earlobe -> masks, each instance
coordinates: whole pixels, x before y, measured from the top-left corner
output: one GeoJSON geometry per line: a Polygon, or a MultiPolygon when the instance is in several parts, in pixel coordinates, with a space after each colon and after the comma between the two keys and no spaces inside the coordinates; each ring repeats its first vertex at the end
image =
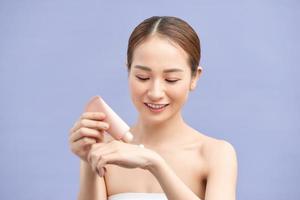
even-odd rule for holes
{"type": "Polygon", "coordinates": [[[193,91],[195,88],[194,84],[192,84],[190,88],[190,91],[193,91]]]}
{"type": "Polygon", "coordinates": [[[197,84],[196,85],[196,80],[194,80],[191,85],[190,90],[191,91],[192,91],[196,88],[197,84]]]}
{"type": "Polygon", "coordinates": [[[196,86],[196,82],[195,79],[193,79],[190,85],[190,91],[193,91],[194,90],[196,86]]]}

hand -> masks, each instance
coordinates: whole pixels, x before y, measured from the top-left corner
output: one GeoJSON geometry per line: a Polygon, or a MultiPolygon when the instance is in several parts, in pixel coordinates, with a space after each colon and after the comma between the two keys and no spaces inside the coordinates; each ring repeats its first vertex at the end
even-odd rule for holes
{"type": "Polygon", "coordinates": [[[98,173],[100,177],[104,176],[105,171],[104,170],[106,164],[113,164],[117,165],[121,167],[130,168],[138,168],[147,169],[151,166],[153,159],[159,156],[156,152],[138,145],[125,143],[117,140],[113,140],[107,143],[101,143],[93,144],[88,155],[88,161],[94,171],[98,173]]]}
{"type": "Polygon", "coordinates": [[[81,115],[80,119],[75,122],[74,126],[70,129],[69,142],[70,147],[71,151],[82,159],[82,160],[87,162],[87,156],[92,144],[94,144],[98,142],[102,143],[104,138],[103,133],[104,135],[104,130],[106,130],[109,128],[109,124],[103,121],[105,117],[105,114],[101,112],[86,112],[81,115]]]}

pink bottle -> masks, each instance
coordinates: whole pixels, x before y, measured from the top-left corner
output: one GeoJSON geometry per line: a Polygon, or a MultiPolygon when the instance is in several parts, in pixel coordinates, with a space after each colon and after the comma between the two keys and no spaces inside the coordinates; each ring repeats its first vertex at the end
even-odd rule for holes
{"type": "Polygon", "coordinates": [[[114,111],[110,108],[100,96],[94,96],[87,104],[85,110],[87,112],[101,112],[105,113],[106,117],[103,121],[108,123],[109,124],[109,128],[107,131],[112,137],[118,140],[121,140],[128,143],[132,141],[133,137],[133,135],[129,132],[130,128],[114,111]]]}

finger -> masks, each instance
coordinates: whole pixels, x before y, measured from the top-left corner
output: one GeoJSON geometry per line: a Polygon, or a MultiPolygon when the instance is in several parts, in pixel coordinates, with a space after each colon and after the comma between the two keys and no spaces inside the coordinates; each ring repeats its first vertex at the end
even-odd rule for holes
{"type": "Polygon", "coordinates": [[[101,157],[100,155],[99,158],[96,163],[95,162],[97,168],[100,169],[106,165],[109,160],[107,159],[111,158],[110,154],[111,155],[115,152],[107,152],[102,154],[101,153],[101,157]]]}
{"type": "Polygon", "coordinates": [[[80,122],[80,120],[76,121],[72,128],[71,128],[69,132],[70,134],[69,135],[73,134],[75,131],[81,127],[80,122]]]}
{"type": "MultiPolygon", "coordinates": [[[[87,159],[90,164],[92,167],[93,171],[98,172],[96,171],[97,167],[97,164],[102,157],[115,152],[115,149],[111,148],[110,147],[107,143],[99,143],[92,145],[92,146],[89,153],[88,154],[87,159]]],[[[100,174],[98,175],[102,174],[100,168],[99,170],[100,174]]]]}
{"type": "Polygon", "coordinates": [[[98,155],[97,163],[98,163],[100,159],[104,156],[106,156],[110,154],[114,153],[118,150],[111,148],[110,148],[106,146],[101,148],[100,148],[95,151],[94,153],[98,155]]]}
{"type": "Polygon", "coordinates": [[[94,151],[91,153],[90,152],[87,159],[91,166],[93,171],[98,172],[96,173],[100,174],[98,170],[97,169],[97,164],[98,162],[101,158],[102,157],[101,154],[98,153],[94,151]]]}
{"type": "MultiPolygon", "coordinates": [[[[96,173],[100,174],[96,166],[97,163],[98,162],[94,159],[93,158],[92,156],[90,161],[87,162],[89,162],[91,166],[93,171],[98,172],[96,173]]],[[[99,157],[98,159],[100,159],[99,157]]]]}
{"type": "Polygon", "coordinates": [[[100,178],[101,177],[104,176],[104,169],[105,163],[107,156],[103,157],[102,155],[100,160],[99,158],[99,160],[97,163],[96,168],[99,173],[100,178]],[[102,159],[102,162],[99,161],[101,161],[102,159]]]}
{"type": "Polygon", "coordinates": [[[101,156],[105,156],[109,154],[114,153],[118,151],[118,147],[117,149],[116,147],[111,145],[111,143],[97,143],[92,145],[88,156],[88,159],[91,160],[93,159],[96,160],[97,163],[98,161],[101,156]]]}
{"type": "Polygon", "coordinates": [[[107,171],[105,167],[103,167],[99,170],[98,168],[95,169],[97,174],[101,177],[103,177],[106,171],[107,171]]]}
{"type": "Polygon", "coordinates": [[[74,132],[81,127],[81,120],[84,119],[100,120],[100,121],[105,119],[106,117],[105,113],[103,112],[84,112],[76,122],[72,128],[71,128],[69,132],[70,132],[70,135],[73,131],[74,132]]]}
{"type": "Polygon", "coordinates": [[[90,145],[92,145],[96,143],[96,140],[92,138],[86,137],[84,137],[77,141],[78,143],[79,141],[79,145],[83,147],[90,145]]]}
{"type": "Polygon", "coordinates": [[[80,119],[87,119],[100,120],[104,120],[106,116],[104,112],[85,112],[81,115],[80,119]]]}
{"type": "Polygon", "coordinates": [[[118,153],[114,152],[115,153],[111,153],[101,156],[101,160],[100,158],[99,160],[96,166],[97,166],[98,170],[99,170],[104,167],[105,167],[106,164],[117,164],[120,160],[120,155],[118,153]]]}
{"type": "Polygon", "coordinates": [[[90,128],[101,130],[107,130],[109,128],[109,124],[108,123],[103,121],[99,121],[87,119],[83,119],[79,122],[81,123],[81,127],[85,127],[90,128]]]}
{"type": "Polygon", "coordinates": [[[98,154],[97,156],[98,151],[97,151],[101,146],[108,145],[105,143],[96,143],[92,145],[91,146],[90,150],[87,156],[87,158],[88,162],[92,164],[92,161],[96,159],[98,159],[98,154]]]}
{"type": "Polygon", "coordinates": [[[95,170],[98,175],[100,176],[100,173],[98,169],[96,168],[95,170]]]}
{"type": "Polygon", "coordinates": [[[94,168],[100,177],[104,176],[105,170],[106,170],[105,167],[101,167],[101,168],[99,167],[98,169],[98,165],[99,161],[104,157],[102,156],[107,156],[105,155],[110,153],[108,151],[106,154],[104,153],[100,155],[99,156],[96,162],[93,163],[93,167],[91,168],[94,168]]]}
{"type": "Polygon", "coordinates": [[[105,175],[106,169],[107,168],[103,167],[101,169],[100,167],[100,171],[97,167],[96,170],[97,172],[100,177],[103,177],[105,175]]]}
{"type": "Polygon", "coordinates": [[[85,137],[86,138],[82,138],[82,139],[77,141],[73,143],[72,143],[71,147],[72,151],[77,153],[83,150],[86,150],[87,147],[92,147],[90,146],[96,143],[96,140],[91,138],[85,137]]]}
{"type": "Polygon", "coordinates": [[[70,142],[75,142],[80,139],[84,137],[89,137],[94,138],[100,140],[102,140],[104,136],[103,137],[104,132],[102,131],[97,130],[83,127],[79,128],[81,129],[78,129],[75,133],[70,136],[70,142]]]}

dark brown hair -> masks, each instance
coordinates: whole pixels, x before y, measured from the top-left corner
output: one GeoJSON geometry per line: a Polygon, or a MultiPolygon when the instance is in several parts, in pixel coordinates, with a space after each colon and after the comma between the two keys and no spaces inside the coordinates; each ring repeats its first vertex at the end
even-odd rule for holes
{"type": "Polygon", "coordinates": [[[183,20],[176,17],[168,16],[154,16],[146,19],[142,22],[135,28],[131,34],[128,42],[127,57],[127,62],[128,72],[131,68],[133,54],[136,47],[149,37],[154,34],[158,34],[158,35],[166,37],[170,39],[181,47],[188,55],[188,62],[191,68],[192,76],[196,74],[197,68],[199,65],[201,54],[200,42],[196,32],[194,30],[188,23],[183,20]]]}

